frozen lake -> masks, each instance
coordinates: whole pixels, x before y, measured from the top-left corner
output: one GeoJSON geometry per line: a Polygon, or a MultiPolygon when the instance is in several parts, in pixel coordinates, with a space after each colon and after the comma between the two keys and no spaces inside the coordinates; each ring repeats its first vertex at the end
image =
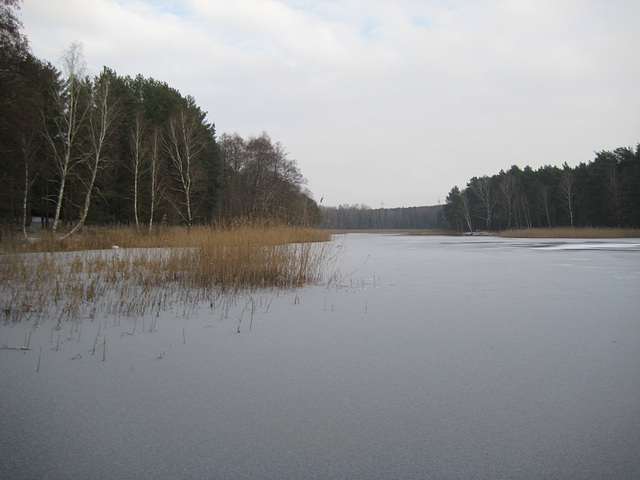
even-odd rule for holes
{"type": "MultiPolygon", "coordinates": [[[[335,239],[342,253],[338,282],[287,292],[255,292],[212,307],[208,302],[187,315],[178,307],[156,319],[154,331],[126,317],[117,325],[109,318],[84,321],[80,337],[63,324],[61,342],[48,323],[32,332],[29,351],[0,349],[0,478],[192,479],[418,479],[640,479],[640,240],[554,240],[352,234],[335,239]],[[106,358],[91,352],[98,335],[108,346],[106,358]]],[[[30,324],[0,325],[0,345],[23,345],[30,324]]]]}

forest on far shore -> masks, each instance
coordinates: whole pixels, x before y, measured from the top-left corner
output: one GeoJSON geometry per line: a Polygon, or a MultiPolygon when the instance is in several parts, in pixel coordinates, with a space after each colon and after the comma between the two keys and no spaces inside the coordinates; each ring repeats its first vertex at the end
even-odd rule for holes
{"type": "Polygon", "coordinates": [[[454,187],[446,198],[444,213],[452,229],[459,231],[487,230],[491,231],[526,228],[565,227],[595,227],[640,228],[640,143],[634,149],[624,146],[611,151],[596,152],[595,160],[571,168],[566,163],[561,167],[547,165],[535,170],[528,166],[522,169],[514,165],[507,172],[503,171],[491,176],[473,177],[464,189],[454,187]]]}
{"type": "Polygon", "coordinates": [[[624,147],[596,153],[595,159],[572,168],[565,164],[561,167],[547,165],[535,170],[528,166],[523,169],[515,165],[492,176],[473,177],[462,191],[457,185],[447,194],[445,205],[396,208],[371,208],[365,205],[343,205],[336,207],[321,206],[322,218],[321,227],[335,229],[448,229],[461,232],[496,231],[530,228],[579,227],[640,228],[640,143],[635,148],[624,147]]]}
{"type": "Polygon", "coordinates": [[[86,67],[81,43],[73,43],[62,53],[61,70],[32,54],[17,15],[21,0],[0,0],[0,210],[0,227],[26,232],[32,218],[42,218],[43,226],[52,231],[73,233],[87,224],[131,224],[151,230],[159,223],[187,225],[227,222],[237,218],[272,219],[291,224],[316,224],[320,218],[319,208],[304,185],[306,181],[282,144],[273,141],[266,133],[248,138],[233,134],[216,135],[215,127],[193,97],[181,93],[164,82],[141,75],[123,77],[106,66],[98,75],[90,75],[86,67]]]}
{"type": "Polygon", "coordinates": [[[373,209],[365,205],[341,205],[337,207],[320,206],[322,217],[319,227],[342,230],[349,230],[353,229],[362,230],[395,229],[425,229],[448,228],[448,224],[443,215],[443,205],[390,208],[379,208],[373,209]]]}
{"type": "Polygon", "coordinates": [[[452,187],[444,205],[387,209],[362,206],[319,207],[305,186],[305,178],[282,144],[273,141],[266,133],[248,138],[226,133],[218,136],[214,125],[192,96],[184,95],[164,82],[141,75],[122,76],[105,66],[97,76],[88,74],[80,43],[72,43],[62,54],[62,70],[33,55],[16,14],[22,0],[0,0],[0,225],[0,229],[21,230],[26,237],[31,218],[41,218],[44,228],[71,234],[87,224],[106,225],[132,224],[151,232],[158,223],[190,226],[197,224],[224,223],[239,218],[272,219],[291,224],[317,225],[337,229],[414,229],[447,228],[458,231],[503,230],[539,227],[597,227],[640,228],[640,145],[596,153],[595,159],[575,166],[512,167],[491,176],[473,177],[464,188],[452,187]]]}

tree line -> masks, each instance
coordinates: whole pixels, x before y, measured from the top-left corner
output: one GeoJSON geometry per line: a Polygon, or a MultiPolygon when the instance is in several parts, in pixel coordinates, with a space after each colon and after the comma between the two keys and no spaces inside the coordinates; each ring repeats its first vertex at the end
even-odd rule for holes
{"type": "Polygon", "coordinates": [[[358,229],[362,230],[385,229],[427,229],[442,228],[446,226],[446,222],[443,216],[443,206],[429,206],[373,209],[365,205],[341,205],[337,207],[329,207],[321,206],[322,216],[320,226],[324,228],[337,229],[358,229]]]}
{"type": "Polygon", "coordinates": [[[237,217],[274,218],[288,222],[317,222],[320,216],[318,206],[304,186],[306,180],[280,143],[274,143],[267,134],[245,139],[236,134],[217,137],[214,125],[193,98],[153,78],[121,76],[106,66],[97,76],[87,74],[81,44],[73,43],[62,54],[62,71],[32,55],[16,14],[21,0],[0,0],[0,176],[3,187],[0,191],[0,222],[6,225],[27,227],[32,217],[42,217],[46,227],[54,231],[62,229],[69,235],[87,224],[131,224],[151,230],[159,222],[190,226],[196,223],[224,221],[237,217]]]}
{"type": "Polygon", "coordinates": [[[473,177],[464,189],[454,187],[447,196],[444,211],[451,228],[459,231],[496,230],[543,227],[607,227],[640,228],[640,143],[635,148],[621,147],[614,150],[597,152],[594,160],[572,168],[565,163],[562,167],[546,165],[535,170],[528,166],[522,169],[514,165],[510,169],[491,176],[473,177]]]}

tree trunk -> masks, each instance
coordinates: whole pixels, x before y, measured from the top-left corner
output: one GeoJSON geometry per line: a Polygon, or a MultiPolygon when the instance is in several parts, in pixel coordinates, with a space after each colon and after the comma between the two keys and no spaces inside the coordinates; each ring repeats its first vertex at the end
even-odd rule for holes
{"type": "MultiPolygon", "coordinates": [[[[60,177],[53,223],[52,231],[57,231],[65,192],[66,182],[75,163],[73,159],[73,151],[76,146],[76,138],[80,128],[84,125],[89,106],[81,107],[81,101],[85,87],[83,78],[84,74],[84,63],[81,44],[73,42],[63,55],[63,62],[67,77],[64,87],[61,91],[54,92],[54,98],[61,115],[60,119],[55,122],[55,131],[51,132],[45,128],[45,138],[52,149],[60,177]],[[64,138],[62,145],[57,139],[64,138]]],[[[46,125],[48,121],[43,111],[43,117],[46,125]]]]}
{"type": "Polygon", "coordinates": [[[93,113],[90,117],[89,125],[92,151],[91,156],[92,161],[90,165],[90,177],[80,218],[70,232],[63,237],[63,239],[73,234],[82,228],[88,215],[95,183],[100,167],[104,160],[104,151],[109,133],[115,116],[115,107],[111,101],[109,78],[103,77],[98,85],[94,86],[94,109],[93,113]]]}
{"type": "Polygon", "coordinates": [[[156,127],[153,132],[150,156],[150,169],[151,179],[150,192],[151,200],[150,205],[149,228],[149,234],[152,234],[154,216],[157,205],[161,196],[162,190],[159,180],[160,158],[160,146],[161,142],[160,138],[161,132],[160,127],[156,127]]]}
{"type": "Polygon", "coordinates": [[[567,208],[570,220],[570,226],[573,227],[574,225],[573,199],[575,194],[574,179],[572,172],[570,170],[566,170],[563,175],[560,184],[560,191],[562,200],[565,204],[567,208]]]}
{"type": "Polygon", "coordinates": [[[191,112],[185,108],[181,110],[178,116],[171,119],[169,123],[169,141],[167,147],[167,151],[174,167],[174,174],[180,186],[183,199],[184,212],[178,210],[190,231],[193,219],[192,203],[193,191],[194,161],[204,148],[203,140],[198,130],[200,126],[199,119],[191,112]]]}
{"type": "Polygon", "coordinates": [[[491,178],[485,176],[478,179],[472,185],[475,192],[478,196],[485,212],[486,227],[487,231],[491,229],[492,221],[492,214],[494,202],[494,197],[491,185],[491,178]]]}
{"type": "Polygon", "coordinates": [[[30,184],[29,179],[29,162],[25,160],[25,179],[23,201],[22,209],[23,211],[22,225],[22,229],[25,240],[28,239],[26,227],[27,223],[28,211],[28,193],[30,184]]]}
{"type": "Polygon", "coordinates": [[[143,154],[142,139],[142,122],[141,115],[139,112],[135,117],[131,132],[132,148],[132,163],[134,178],[134,183],[133,187],[134,193],[133,199],[134,219],[136,227],[136,230],[139,230],[138,204],[138,187],[140,172],[141,159],[143,154]]]}

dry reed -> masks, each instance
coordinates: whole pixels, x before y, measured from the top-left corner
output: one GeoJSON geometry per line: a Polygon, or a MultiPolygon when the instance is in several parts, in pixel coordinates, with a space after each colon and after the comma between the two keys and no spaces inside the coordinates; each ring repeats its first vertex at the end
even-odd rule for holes
{"type": "Polygon", "coordinates": [[[204,239],[215,241],[223,236],[227,239],[230,232],[251,232],[264,236],[263,243],[267,245],[283,243],[328,241],[332,234],[328,231],[310,227],[290,226],[264,220],[239,219],[223,225],[213,226],[193,226],[190,231],[183,227],[162,227],[155,230],[150,234],[131,226],[119,227],[87,227],[78,235],[66,237],[47,231],[43,231],[26,241],[15,235],[4,235],[0,248],[6,253],[78,251],[111,249],[115,247],[122,248],[158,248],[191,247],[201,245],[204,239]]]}
{"type": "Polygon", "coordinates": [[[640,238],[640,229],[605,228],[597,227],[586,227],[582,228],[578,227],[559,227],[555,228],[539,228],[512,230],[503,231],[499,233],[500,236],[514,238],[640,238]]]}
{"type": "Polygon", "coordinates": [[[220,228],[194,227],[189,234],[186,229],[166,229],[162,234],[146,235],[129,228],[87,230],[79,237],[61,241],[45,235],[41,240],[18,246],[14,243],[8,245],[13,252],[34,251],[38,253],[7,253],[7,244],[3,245],[4,253],[0,258],[0,306],[5,322],[34,321],[35,325],[47,318],[53,319],[58,330],[62,321],[80,321],[84,318],[93,319],[98,312],[113,317],[114,324],[118,324],[121,316],[137,317],[172,309],[187,317],[204,299],[213,306],[218,295],[258,289],[286,289],[298,287],[306,283],[320,281],[324,271],[335,255],[329,232],[315,229],[251,222],[237,222],[220,228]]]}

